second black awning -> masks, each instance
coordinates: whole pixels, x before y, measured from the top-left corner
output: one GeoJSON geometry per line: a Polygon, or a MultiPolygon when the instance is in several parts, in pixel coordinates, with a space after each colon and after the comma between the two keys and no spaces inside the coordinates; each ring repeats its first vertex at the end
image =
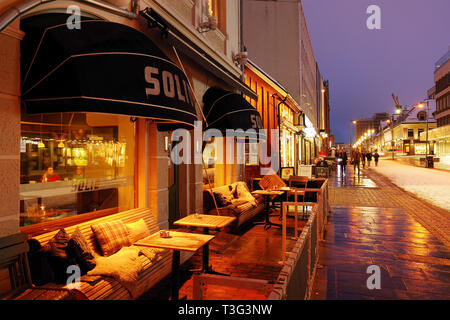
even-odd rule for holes
{"type": "Polygon", "coordinates": [[[234,93],[217,87],[211,87],[203,94],[203,113],[206,119],[204,130],[212,129],[216,129],[225,134],[227,130],[234,130],[234,136],[255,139],[265,139],[265,135],[259,130],[263,128],[261,117],[258,111],[238,93],[234,93]]]}

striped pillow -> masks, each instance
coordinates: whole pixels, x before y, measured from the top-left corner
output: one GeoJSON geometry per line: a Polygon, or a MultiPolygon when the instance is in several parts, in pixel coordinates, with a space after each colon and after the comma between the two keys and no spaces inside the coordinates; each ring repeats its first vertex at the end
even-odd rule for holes
{"type": "Polygon", "coordinates": [[[111,255],[115,253],[125,246],[129,246],[130,244],[128,236],[129,233],[124,223],[120,219],[115,221],[107,222],[91,225],[91,228],[93,232],[97,242],[102,252],[103,256],[107,256],[111,255]]]}

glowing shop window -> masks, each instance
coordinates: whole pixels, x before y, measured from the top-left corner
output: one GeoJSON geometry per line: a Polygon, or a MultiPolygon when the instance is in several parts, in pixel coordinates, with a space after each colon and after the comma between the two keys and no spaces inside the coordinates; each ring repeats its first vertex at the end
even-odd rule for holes
{"type": "Polygon", "coordinates": [[[81,113],[66,113],[30,115],[22,112],[21,124],[20,191],[20,226],[41,223],[101,210],[120,211],[134,208],[134,148],[135,134],[134,125],[127,116],[81,113]]]}

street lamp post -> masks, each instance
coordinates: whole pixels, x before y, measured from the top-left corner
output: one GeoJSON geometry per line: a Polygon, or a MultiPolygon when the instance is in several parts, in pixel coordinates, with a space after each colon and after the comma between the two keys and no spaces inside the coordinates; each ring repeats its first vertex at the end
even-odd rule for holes
{"type": "MultiPolygon", "coordinates": [[[[352,124],[355,125],[356,123],[356,122],[354,119],[352,122],[351,120],[351,124],[350,137],[350,146],[352,146],[352,134],[353,128],[352,124]]],[[[356,131],[355,133],[355,141],[356,139],[356,131]]]]}
{"type": "Polygon", "coordinates": [[[395,144],[394,139],[394,117],[395,116],[391,115],[391,146],[392,156],[392,160],[396,160],[394,159],[395,155],[394,148],[395,144]]]}
{"type": "MultiPolygon", "coordinates": [[[[428,135],[429,125],[428,119],[429,115],[429,102],[430,101],[426,100],[427,109],[426,114],[426,153],[425,157],[426,165],[427,168],[432,168],[433,166],[433,161],[432,159],[430,164],[428,159],[429,147],[428,135]]],[[[423,108],[424,105],[423,102],[418,105],[419,108],[423,108]]]]}
{"type": "MultiPolygon", "coordinates": [[[[394,159],[395,153],[395,149],[394,132],[394,114],[392,114],[391,117],[391,138],[392,156],[392,160],[396,160],[394,159]]],[[[395,111],[396,114],[401,114],[402,110],[401,106],[397,106],[397,107],[395,111]]]]}

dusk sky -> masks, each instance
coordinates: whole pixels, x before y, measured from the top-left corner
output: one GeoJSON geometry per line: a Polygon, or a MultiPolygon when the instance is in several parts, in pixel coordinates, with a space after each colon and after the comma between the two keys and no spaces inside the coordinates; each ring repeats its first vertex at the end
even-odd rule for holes
{"type": "Polygon", "coordinates": [[[450,0],[303,0],[303,6],[316,59],[323,78],[330,81],[331,131],[336,137],[336,142],[348,143],[350,138],[351,119],[370,117],[376,112],[393,112],[394,104],[391,94],[398,95],[400,105],[412,105],[426,98],[427,90],[433,86],[434,63],[448,51],[450,43],[450,0]],[[369,30],[366,26],[366,22],[370,15],[365,12],[370,5],[378,5],[381,9],[381,30],[369,30]]]}

